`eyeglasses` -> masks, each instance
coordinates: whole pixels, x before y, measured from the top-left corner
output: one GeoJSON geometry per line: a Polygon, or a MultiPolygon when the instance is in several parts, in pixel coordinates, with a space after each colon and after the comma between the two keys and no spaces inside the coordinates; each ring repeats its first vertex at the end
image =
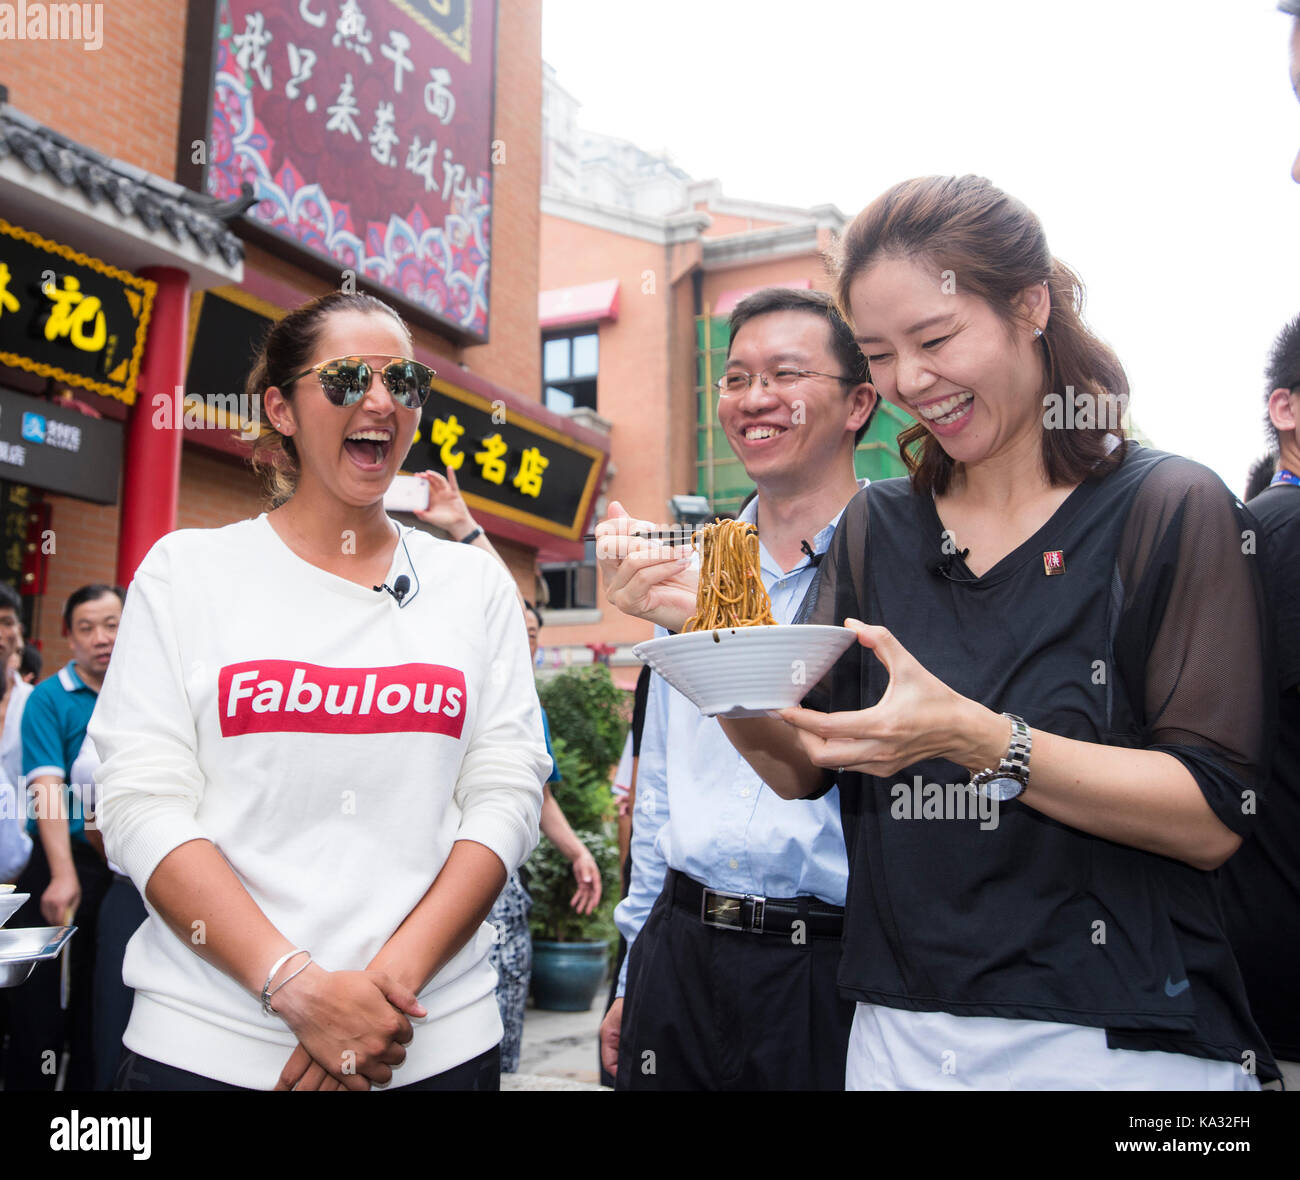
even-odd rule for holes
{"type": "MultiPolygon", "coordinates": [[[[316,373],[326,397],[333,405],[344,408],[357,404],[369,389],[376,370],[358,356],[328,360],[297,374],[283,384],[288,385],[311,373],[316,373]]],[[[406,408],[420,408],[431,392],[431,382],[436,373],[424,365],[406,358],[391,358],[388,363],[377,370],[386,388],[397,403],[406,408]]]]}
{"type": "Polygon", "coordinates": [[[797,386],[800,381],[807,377],[820,376],[856,385],[857,379],[788,366],[779,366],[773,369],[754,374],[743,370],[733,370],[720,377],[715,384],[721,397],[731,397],[742,396],[748,391],[756,377],[760,379],[764,388],[773,388],[779,391],[787,391],[797,386]]]}

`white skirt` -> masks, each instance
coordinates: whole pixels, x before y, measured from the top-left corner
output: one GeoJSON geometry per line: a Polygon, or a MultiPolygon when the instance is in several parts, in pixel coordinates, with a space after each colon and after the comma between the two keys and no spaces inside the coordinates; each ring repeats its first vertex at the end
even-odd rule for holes
{"type": "Polygon", "coordinates": [[[957,1016],[941,1012],[917,1012],[858,1002],[851,1031],[846,1068],[846,1090],[1075,1090],[1204,1091],[1257,1090],[1261,1087],[1248,1062],[1242,1064],[1175,1053],[1108,1048],[1104,1029],[1041,1021],[957,1016]]]}

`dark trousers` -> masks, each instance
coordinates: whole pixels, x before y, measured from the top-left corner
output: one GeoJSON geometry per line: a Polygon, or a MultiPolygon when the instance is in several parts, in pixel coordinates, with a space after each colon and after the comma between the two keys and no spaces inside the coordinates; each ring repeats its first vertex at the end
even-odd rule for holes
{"type": "MultiPolygon", "coordinates": [[[[56,1086],[58,1063],[66,1040],[70,1051],[65,1090],[86,1092],[94,1087],[94,1058],[92,1005],[98,912],[113,875],[101,855],[83,841],[74,839],[70,846],[83,895],[73,920],[77,930],[59,958],[38,964],[26,982],[10,991],[9,1041],[4,1066],[4,1085],[7,1092],[53,1090],[56,1086]],[[63,957],[70,955],[70,991],[67,1011],[60,1006],[63,957]]],[[[40,899],[52,879],[40,839],[34,840],[31,858],[17,884],[17,891],[31,893],[31,897],[7,924],[12,928],[50,926],[40,911],[40,899]]]]}
{"type": "MultiPolygon", "coordinates": [[[[114,1089],[126,1092],[168,1091],[234,1091],[248,1089],[207,1078],[124,1050],[114,1089]]],[[[475,1058],[444,1072],[407,1085],[393,1088],[392,1092],[440,1091],[496,1091],[500,1089],[500,1048],[499,1044],[475,1058]]]]}
{"type": "Polygon", "coordinates": [[[122,980],[122,966],[127,943],[147,917],[147,911],[139,893],[129,878],[115,875],[100,907],[98,919],[93,1004],[93,1028],[95,1059],[95,1090],[111,1092],[122,1051],[122,1038],[130,1018],[134,992],[122,980]]]}
{"type": "Polygon", "coordinates": [[[631,949],[622,1020],[617,1090],[843,1090],[846,1057],[855,1004],[840,997],[836,983],[841,939],[813,936],[798,944],[788,935],[750,933],[705,926],[699,916],[672,905],[674,873],[670,871],[665,887],[631,949]]]}

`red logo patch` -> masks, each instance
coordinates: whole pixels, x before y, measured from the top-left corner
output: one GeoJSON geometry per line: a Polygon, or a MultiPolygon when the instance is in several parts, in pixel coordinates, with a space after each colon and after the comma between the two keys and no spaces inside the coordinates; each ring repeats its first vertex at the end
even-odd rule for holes
{"type": "Polygon", "coordinates": [[[1058,550],[1044,552],[1043,557],[1045,574],[1049,576],[1058,575],[1064,572],[1065,566],[1063,551],[1058,550]]]}
{"type": "Polygon", "coordinates": [[[452,667],[417,663],[371,668],[329,668],[295,661],[255,660],[222,667],[219,678],[220,727],[224,737],[270,732],[361,733],[430,732],[460,738],[464,720],[466,688],[463,672],[452,667]]]}

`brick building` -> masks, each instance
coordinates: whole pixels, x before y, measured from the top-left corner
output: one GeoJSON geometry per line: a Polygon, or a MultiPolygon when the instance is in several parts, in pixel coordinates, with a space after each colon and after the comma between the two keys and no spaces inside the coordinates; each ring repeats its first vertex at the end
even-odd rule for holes
{"type": "MultiPolygon", "coordinates": [[[[725,197],[718,181],[695,182],[667,159],[615,138],[580,130],[576,102],[546,66],[544,77],[540,319],[545,404],[609,436],[611,467],[597,511],[604,516],[609,500],[619,500],[632,515],[668,523],[675,520],[672,497],[700,494],[714,511],[736,510],[751,487],[717,424],[712,380],[722,372],[728,342],[727,317],[741,297],[766,286],[830,289],[824,254],[848,219],[832,205],[796,208],[725,197]]],[[[594,545],[580,561],[541,565],[550,594],[542,653],[544,668],[608,658],[617,683],[630,687],[640,666],[629,649],[652,634],[651,625],[622,615],[605,604],[594,569],[594,545]]],[[[903,473],[894,438],[905,423],[892,407],[882,406],[856,454],[858,473],[876,479],[903,473]]]]}
{"type": "MultiPolygon", "coordinates": [[[[93,50],[69,39],[0,43],[0,218],[16,232],[0,239],[0,263],[23,249],[59,269],[84,255],[80,275],[122,288],[137,315],[122,307],[123,349],[137,333],[133,391],[99,381],[5,342],[5,305],[0,301],[0,392],[21,400],[0,407],[0,489],[7,502],[6,575],[29,597],[34,636],[55,664],[65,658],[58,617],[63,599],[79,584],[128,577],[151,542],[172,527],[215,527],[264,510],[263,492],[232,439],[233,418],[186,426],[183,398],[206,379],[195,357],[215,358],[223,367],[222,390],[242,389],[245,357],[263,326],[290,307],[340,285],[339,273],[249,225],[248,204],[195,184],[195,118],[211,120],[213,83],[204,54],[224,47],[226,69],[242,75],[263,119],[296,118],[317,109],[315,98],[284,114],[303,60],[289,41],[318,45],[318,77],[330,53],[352,50],[346,84],[368,97],[383,83],[414,99],[423,75],[425,103],[431,148],[435,131],[461,153],[493,151],[475,197],[471,165],[444,186],[463,231],[467,207],[491,194],[479,224],[490,243],[491,280],[476,321],[453,321],[453,292],[437,314],[397,301],[414,335],[417,356],[439,371],[441,395],[466,421],[494,406],[522,440],[553,448],[553,472],[570,465],[560,507],[534,506],[509,488],[467,497],[528,598],[534,596],[536,561],[574,559],[608,449],[604,437],[542,407],[537,308],[542,85],[540,0],[505,0],[473,7],[475,27],[404,26],[411,66],[384,61],[399,41],[384,25],[407,17],[376,10],[373,29],[343,29],[343,50],[330,51],[326,21],[339,6],[322,0],[221,5],[205,0],[137,0],[103,7],[102,46],[93,50]],[[17,439],[17,409],[34,412],[56,437],[84,439],[85,449],[46,480],[34,465],[50,448],[17,439]],[[88,470],[106,464],[99,476],[120,484],[94,498],[80,487],[88,470]],[[140,278],[156,282],[151,309],[139,316],[140,278]],[[173,399],[171,421],[152,422],[159,398],[173,399]],[[463,81],[473,69],[483,80],[477,94],[463,81]],[[20,508],[28,508],[28,532],[19,539],[20,508]],[[218,28],[218,13],[232,13],[233,27],[218,28]]],[[[433,436],[446,425],[426,412],[411,467],[436,466],[443,455],[456,455],[473,472],[473,431],[440,453],[433,436]]],[[[331,156],[351,146],[346,135],[331,139],[321,91],[319,177],[301,168],[300,184],[324,180],[331,156]]],[[[395,148],[391,185],[410,183],[419,135],[395,148]]],[[[362,266],[359,289],[390,295],[362,266]]],[[[345,184],[349,172],[334,165],[329,184],[345,184]]],[[[307,151],[291,136],[282,136],[285,151],[307,151]]],[[[424,188],[438,197],[433,161],[424,188]]]]}

